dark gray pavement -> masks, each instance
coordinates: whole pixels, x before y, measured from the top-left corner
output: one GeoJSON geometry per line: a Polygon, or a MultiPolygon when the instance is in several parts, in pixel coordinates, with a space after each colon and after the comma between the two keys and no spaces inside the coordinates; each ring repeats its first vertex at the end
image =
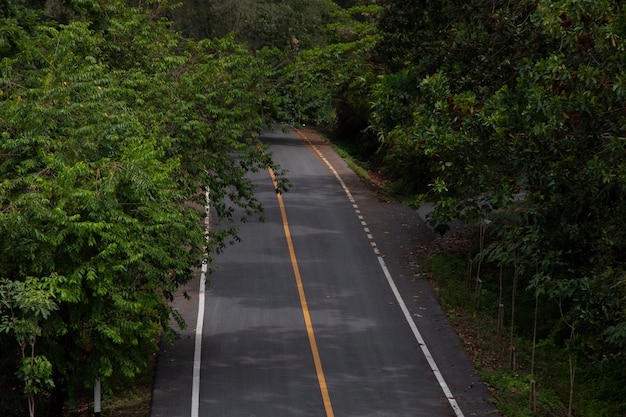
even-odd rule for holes
{"type": "MultiPolygon", "coordinates": [[[[415,416],[444,417],[456,415],[425,358],[390,288],[373,247],[378,249],[414,320],[464,416],[487,416],[493,407],[487,402],[488,392],[478,379],[426,281],[419,278],[419,267],[412,253],[413,246],[434,238],[416,212],[396,203],[382,202],[345,164],[326,143],[310,133],[304,133],[305,141],[294,134],[268,133],[264,136],[276,161],[287,170],[293,188],[283,196],[287,217],[334,416],[373,417],[415,416]],[[336,170],[356,201],[350,202],[340,184],[316,153],[321,153],[336,170]]],[[[242,242],[230,247],[217,258],[218,271],[210,276],[210,287],[206,293],[198,415],[244,417],[329,416],[324,407],[278,204],[268,172],[254,174],[259,186],[259,197],[266,206],[265,223],[252,221],[241,226],[242,242]]],[[[152,416],[190,416],[196,312],[196,281],[188,287],[193,302],[180,301],[190,328],[174,346],[165,346],[159,358],[153,398],[152,416]]]]}

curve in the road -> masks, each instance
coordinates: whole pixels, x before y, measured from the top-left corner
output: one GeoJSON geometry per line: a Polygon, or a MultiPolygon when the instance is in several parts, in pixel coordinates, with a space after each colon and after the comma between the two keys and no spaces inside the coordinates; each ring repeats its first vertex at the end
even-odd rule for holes
{"type": "Polygon", "coordinates": [[[298,137],[306,143],[318,156],[338,181],[352,204],[359,219],[377,257],[389,285],[407,321],[418,344],[428,363],[431,370],[436,378],[438,383],[457,417],[464,417],[463,413],[452,393],[420,332],[396,286],[383,258],[376,244],[364,218],[361,214],[357,203],[352,194],[339,174],[328,160],[310,140],[298,130],[295,131],[298,137]]]}

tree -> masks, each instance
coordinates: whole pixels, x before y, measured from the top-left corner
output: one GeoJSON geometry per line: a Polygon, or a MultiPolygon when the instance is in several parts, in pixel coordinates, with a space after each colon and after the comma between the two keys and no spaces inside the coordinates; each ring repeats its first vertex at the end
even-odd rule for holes
{"type": "Polygon", "coordinates": [[[335,11],[332,22],[325,27],[329,44],[301,50],[296,49],[294,54],[282,66],[279,73],[282,88],[284,113],[295,123],[308,123],[320,126],[332,126],[336,123],[338,104],[351,92],[355,93],[359,91],[365,92],[367,79],[374,76],[373,68],[369,63],[370,52],[376,44],[377,36],[374,23],[378,10],[378,6],[372,5],[335,11]]]}
{"type": "Polygon", "coordinates": [[[35,416],[35,396],[42,391],[54,387],[51,376],[52,372],[52,366],[46,357],[35,354],[35,348],[38,336],[42,336],[42,330],[39,322],[48,318],[51,312],[57,309],[57,305],[53,301],[53,295],[46,286],[45,282],[37,282],[31,278],[23,282],[7,280],[0,281],[0,306],[9,313],[0,317],[0,332],[11,333],[18,343],[20,352],[20,363],[18,367],[17,374],[24,384],[24,391],[28,399],[28,410],[31,417],[35,416]]]}
{"type": "MultiPolygon", "coordinates": [[[[117,375],[132,377],[141,371],[162,330],[169,331],[170,318],[178,316],[168,303],[173,292],[191,277],[191,268],[211,259],[210,254],[237,236],[235,227],[226,227],[207,237],[201,223],[205,211],[187,203],[204,203],[204,189],[208,190],[219,219],[230,219],[235,204],[245,208],[250,216],[263,210],[254,196],[254,185],[245,176],[248,171],[274,165],[253,134],[261,122],[263,68],[258,67],[249,52],[231,39],[193,42],[168,29],[171,23],[161,17],[167,5],[156,3],[141,7],[128,7],[121,1],[56,4],[64,16],[74,16],[65,24],[49,22],[35,9],[14,9],[2,19],[2,53],[0,84],[0,273],[9,287],[32,291],[33,283],[44,282],[51,308],[35,316],[37,342],[30,357],[50,366],[50,382],[31,384],[29,372],[20,372],[28,395],[40,393],[28,387],[52,388],[50,415],[59,415],[65,399],[82,386],[117,375]]],[[[3,324],[29,310],[29,306],[7,309],[8,300],[0,310],[3,324]]],[[[8,324],[3,328],[23,346],[22,334],[8,324]]],[[[3,347],[15,342],[1,340],[3,347]]]]}
{"type": "Polygon", "coordinates": [[[561,335],[557,342],[568,347],[571,358],[592,363],[599,358],[623,367],[622,351],[626,340],[626,293],[624,259],[626,241],[623,231],[626,155],[624,145],[624,76],[626,57],[624,38],[626,11],[621,2],[608,0],[586,1],[424,1],[401,2],[390,0],[382,2],[383,14],[379,23],[382,39],[378,50],[387,72],[378,84],[372,122],[395,169],[407,172],[416,165],[428,169],[413,181],[419,193],[415,198],[417,205],[426,198],[435,202],[434,223],[460,219],[470,223],[489,220],[495,243],[486,249],[491,258],[500,262],[513,259],[521,283],[543,300],[549,300],[558,306],[559,316],[551,317],[552,335],[561,335]]]}
{"type": "Polygon", "coordinates": [[[304,49],[325,44],[325,35],[322,29],[338,6],[329,0],[289,0],[285,1],[267,0],[263,1],[241,0],[233,0],[228,2],[216,1],[202,2],[194,1],[186,2],[180,7],[173,10],[172,15],[177,27],[184,33],[196,39],[207,39],[226,36],[230,33],[234,33],[238,41],[246,45],[253,51],[267,47],[284,48],[290,46],[297,46],[304,49]]]}

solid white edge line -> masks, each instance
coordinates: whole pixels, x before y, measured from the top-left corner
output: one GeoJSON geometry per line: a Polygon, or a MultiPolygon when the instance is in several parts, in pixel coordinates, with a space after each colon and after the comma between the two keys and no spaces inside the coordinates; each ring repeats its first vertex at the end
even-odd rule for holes
{"type": "Polygon", "coordinates": [[[198,314],[195,335],[195,341],[193,367],[192,389],[191,412],[191,417],[198,417],[199,413],[199,391],[200,381],[201,359],[202,339],[204,315],[205,303],[205,282],[207,269],[207,265],[203,263],[200,279],[200,283],[198,299],[198,314]]]}
{"type": "Polygon", "coordinates": [[[388,283],[403,313],[405,318],[409,325],[431,369],[437,380],[447,399],[454,411],[457,417],[465,417],[457,402],[450,390],[425,342],[400,294],[382,257],[377,257],[388,283]]]}
{"type": "MultiPolygon", "coordinates": [[[[202,265],[200,279],[198,298],[198,312],[195,333],[194,355],[193,364],[192,389],[191,408],[191,417],[199,417],[199,398],[200,382],[201,360],[202,340],[205,304],[206,276],[209,267],[205,261],[202,265]]],[[[205,195],[206,204],[205,208],[206,212],[205,225],[205,229],[208,233],[210,222],[209,214],[210,212],[210,202],[208,188],[205,195]]]]}
{"type": "MultiPolygon", "coordinates": [[[[374,243],[374,250],[389,285],[403,313],[405,318],[411,329],[430,367],[450,405],[454,411],[457,417],[465,417],[437,365],[414,321],[405,303],[396,286],[383,258],[374,243]]],[[[307,141],[309,145],[317,153],[339,182],[355,209],[358,208],[352,195],[345,183],[331,164],[322,154],[315,145],[303,135],[296,131],[300,137],[307,141]]]]}

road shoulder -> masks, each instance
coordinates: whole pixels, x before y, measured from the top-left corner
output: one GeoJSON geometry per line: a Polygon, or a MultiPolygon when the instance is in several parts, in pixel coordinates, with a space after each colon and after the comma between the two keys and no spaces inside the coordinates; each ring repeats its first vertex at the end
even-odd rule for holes
{"type": "Polygon", "coordinates": [[[491,394],[478,375],[452,325],[447,318],[436,296],[426,275],[422,273],[420,265],[424,251],[419,250],[424,246],[436,244],[439,238],[424,221],[422,213],[409,208],[401,203],[380,198],[376,192],[348,167],[346,163],[334,150],[331,144],[311,129],[301,129],[300,133],[310,145],[315,147],[331,164],[350,190],[358,204],[400,293],[446,381],[465,416],[477,416],[494,415],[494,406],[491,402],[491,394]]]}

